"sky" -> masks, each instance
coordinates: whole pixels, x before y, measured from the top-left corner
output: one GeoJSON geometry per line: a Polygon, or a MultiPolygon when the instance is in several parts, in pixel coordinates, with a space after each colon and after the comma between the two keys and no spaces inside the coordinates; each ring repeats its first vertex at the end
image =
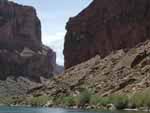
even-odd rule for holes
{"type": "Polygon", "coordinates": [[[37,14],[41,21],[42,29],[42,42],[46,45],[53,49],[56,53],[57,57],[57,60],[56,60],[58,64],[62,65],[64,64],[63,49],[64,41],[64,37],[66,32],[65,27],[69,17],[72,17],[76,15],[86,7],[93,1],[91,0],[10,0],[8,1],[13,1],[24,5],[28,5],[32,6],[36,8],[37,14]]]}

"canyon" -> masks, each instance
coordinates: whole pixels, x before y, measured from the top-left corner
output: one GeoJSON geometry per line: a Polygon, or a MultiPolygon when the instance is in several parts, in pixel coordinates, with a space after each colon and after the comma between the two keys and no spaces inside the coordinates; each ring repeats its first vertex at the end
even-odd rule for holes
{"type": "Polygon", "coordinates": [[[24,94],[26,93],[28,89],[38,86],[42,81],[44,79],[48,79],[55,75],[57,73],[59,73],[57,67],[59,67],[56,63],[56,53],[50,48],[44,45],[43,44],[41,40],[41,23],[38,17],[37,16],[36,11],[33,7],[20,5],[16,3],[7,1],[8,0],[1,0],[0,3],[0,89],[1,95],[9,95],[24,94]]]}
{"type": "Polygon", "coordinates": [[[14,96],[18,99],[17,95],[23,95],[28,98],[35,98],[43,96],[53,97],[53,102],[59,97],[77,97],[84,91],[88,90],[99,97],[104,97],[114,95],[120,95],[124,94],[126,95],[144,91],[150,88],[150,35],[149,37],[150,29],[150,4],[149,0],[93,0],[93,2],[76,16],[70,18],[66,26],[67,31],[64,46],[65,68],[64,73],[58,74],[57,70],[61,70],[56,63],[56,53],[48,47],[42,44],[41,39],[41,25],[34,8],[29,6],[24,6],[11,2],[0,2],[0,66],[1,70],[0,75],[0,95],[14,96]]]}
{"type": "Polygon", "coordinates": [[[86,90],[101,97],[108,96],[115,94],[132,94],[149,89],[150,85],[150,38],[149,34],[150,18],[150,4],[149,0],[93,0],[93,2],[76,16],[70,18],[66,26],[67,32],[65,38],[64,50],[65,64],[65,72],[57,76],[56,76],[49,81],[46,86],[42,87],[37,90],[31,90],[31,94],[37,95],[41,95],[46,94],[50,96],[59,97],[65,97],[71,96],[75,97],[79,95],[86,90]]]}

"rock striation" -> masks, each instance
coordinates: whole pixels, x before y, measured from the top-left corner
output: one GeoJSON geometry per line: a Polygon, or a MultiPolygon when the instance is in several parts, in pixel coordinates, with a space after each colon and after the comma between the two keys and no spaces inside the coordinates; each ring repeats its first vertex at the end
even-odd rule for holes
{"type": "Polygon", "coordinates": [[[16,3],[7,1],[8,0],[1,0],[0,3],[0,80],[6,80],[8,76],[12,76],[16,77],[14,79],[21,76],[33,80],[33,81],[40,82],[40,77],[48,78],[55,74],[54,73],[54,72],[56,64],[56,56],[55,52],[51,49],[43,45],[41,41],[41,26],[40,21],[37,16],[36,11],[33,7],[20,5],[16,3]]]}
{"type": "Polygon", "coordinates": [[[75,65],[83,62],[97,55],[97,54],[101,56],[103,58],[109,54],[113,51],[121,49],[128,50],[128,49],[133,47],[137,44],[141,42],[143,42],[150,38],[150,1],[148,0],[97,0],[93,0],[93,2],[85,9],[76,16],[70,19],[66,26],[67,32],[66,36],[65,37],[64,52],[65,62],[65,68],[68,68],[75,65]]]}

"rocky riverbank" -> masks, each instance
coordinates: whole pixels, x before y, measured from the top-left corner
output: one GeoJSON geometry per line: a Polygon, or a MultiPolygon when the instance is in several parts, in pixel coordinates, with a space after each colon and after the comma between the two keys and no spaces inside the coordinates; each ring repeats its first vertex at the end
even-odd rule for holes
{"type": "Polygon", "coordinates": [[[51,97],[47,95],[37,96],[31,96],[13,97],[0,97],[0,105],[3,106],[16,106],[35,107],[60,107],[64,108],[81,109],[106,110],[125,110],[132,111],[130,110],[139,111],[149,111],[150,105],[150,99],[149,92],[150,94],[150,89],[147,89],[147,90],[133,94],[132,93],[127,95],[113,95],[105,97],[100,97],[88,91],[81,92],[81,94],[77,96],[72,96],[58,97],[54,97],[56,96],[51,97]]]}

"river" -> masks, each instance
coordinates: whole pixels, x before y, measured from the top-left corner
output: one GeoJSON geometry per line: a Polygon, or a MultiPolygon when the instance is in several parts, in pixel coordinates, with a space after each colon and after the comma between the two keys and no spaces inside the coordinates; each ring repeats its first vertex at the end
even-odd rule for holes
{"type": "Polygon", "coordinates": [[[57,108],[33,108],[19,107],[0,107],[0,113],[142,113],[140,112],[136,112],[130,111],[131,112],[127,111],[129,112],[125,111],[94,111],[80,110],[67,109],[57,108]]]}

